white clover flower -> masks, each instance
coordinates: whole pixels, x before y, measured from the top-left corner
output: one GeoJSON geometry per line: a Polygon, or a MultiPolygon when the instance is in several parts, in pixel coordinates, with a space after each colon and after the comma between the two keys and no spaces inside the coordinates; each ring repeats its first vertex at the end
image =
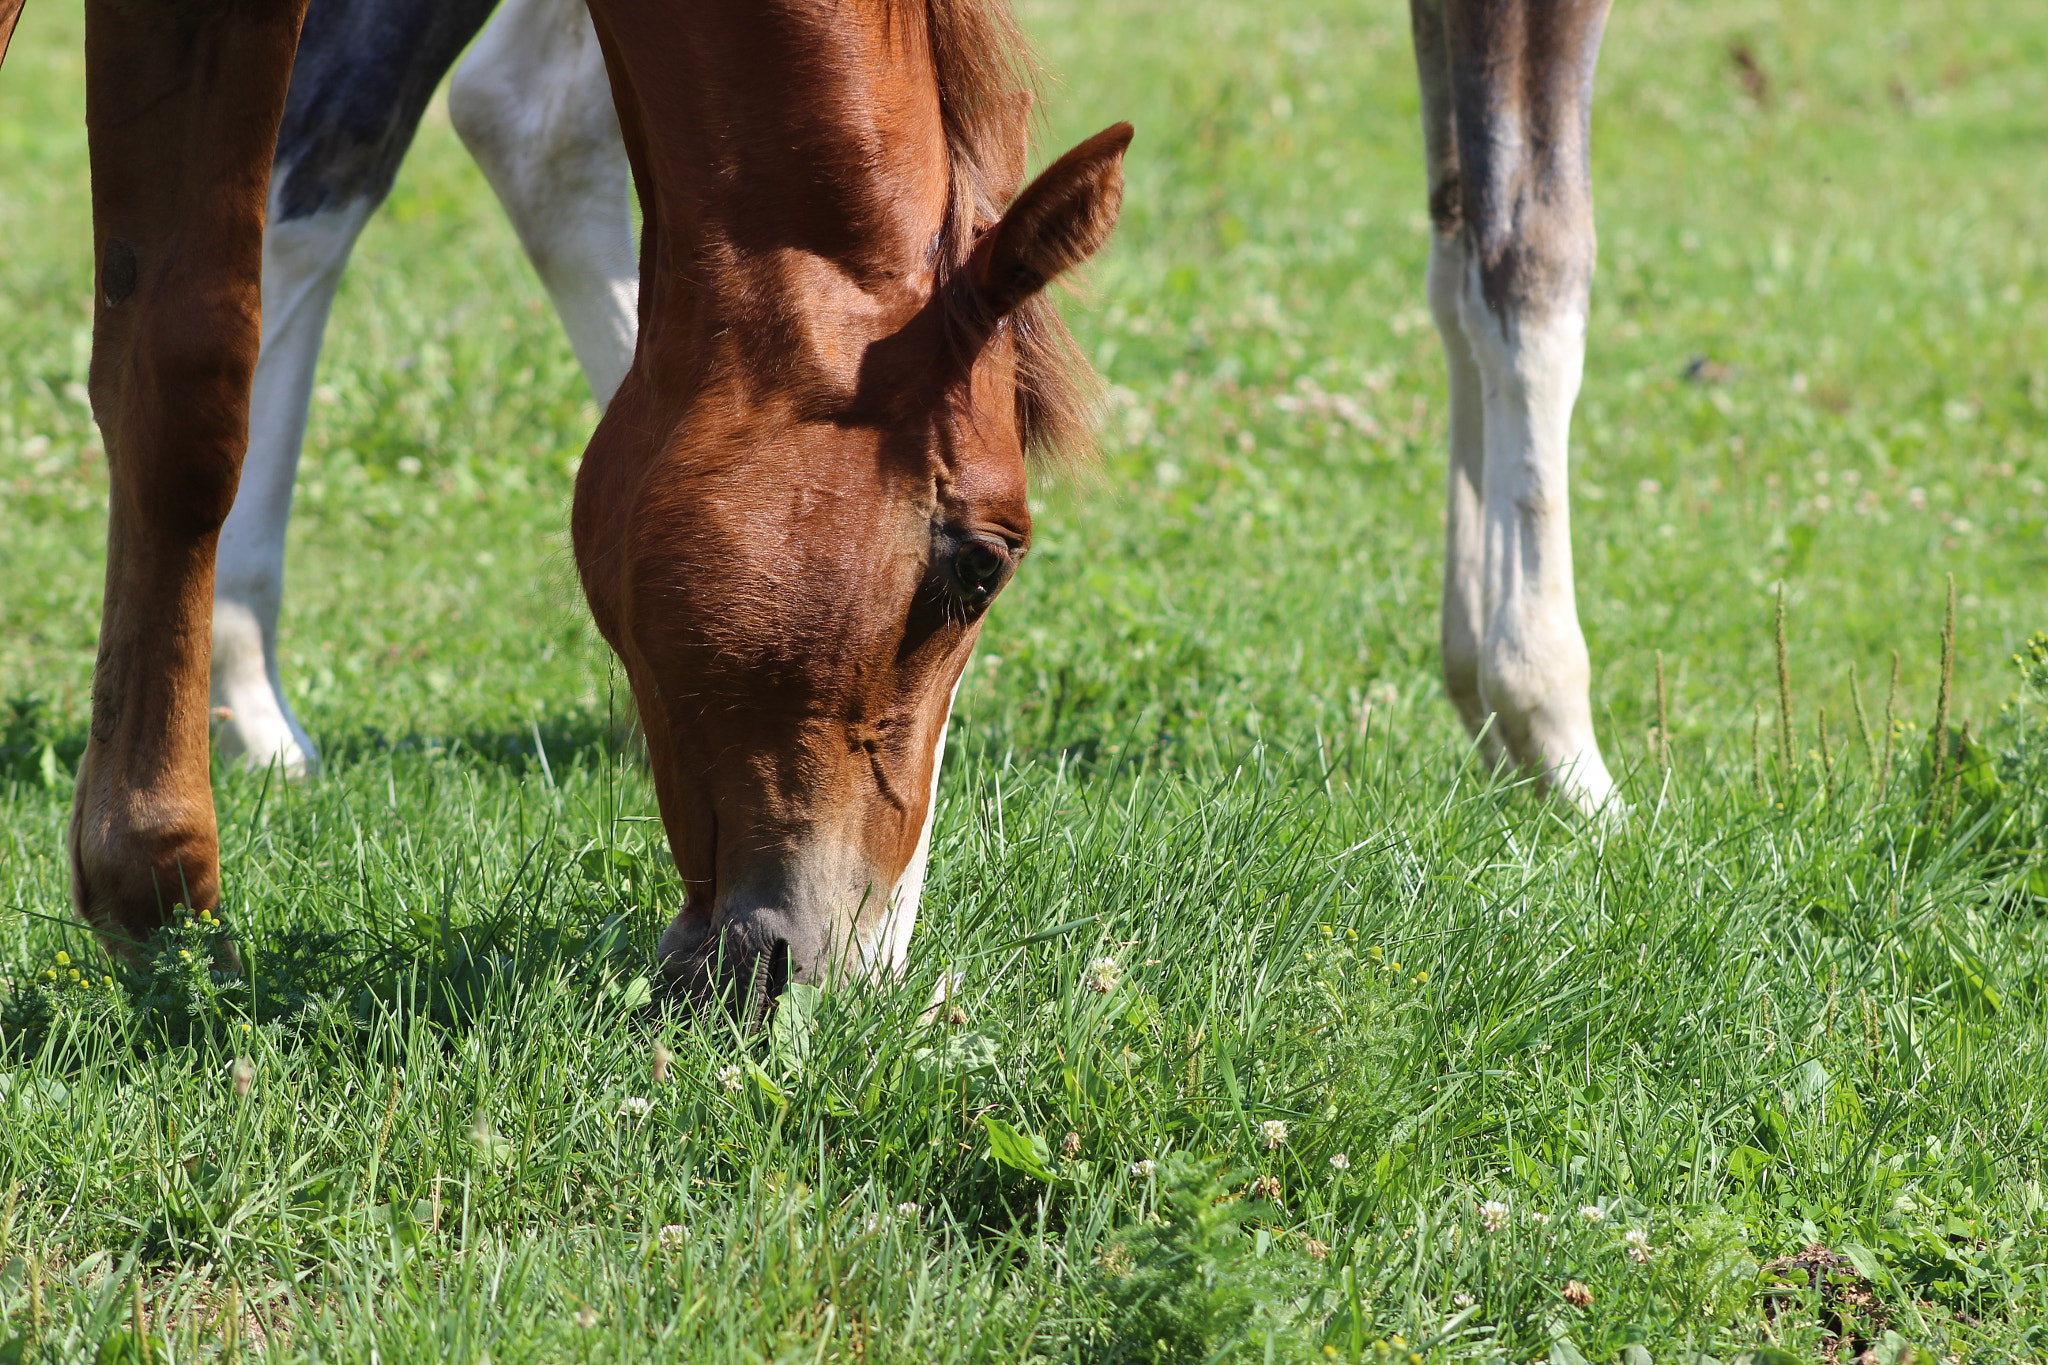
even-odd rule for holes
{"type": "Polygon", "coordinates": [[[622,1100],[618,1109],[618,1116],[622,1118],[643,1118],[651,1111],[651,1101],[642,1097],[627,1097],[622,1100]]]}
{"type": "Polygon", "coordinates": [[[1650,1258],[1650,1236],[1645,1229],[1630,1229],[1624,1235],[1624,1241],[1627,1245],[1629,1258],[1637,1264],[1646,1264],[1650,1258]]]}
{"type": "Polygon", "coordinates": [[[1156,1170],[1156,1163],[1150,1159],[1142,1159],[1131,1164],[1130,1173],[1133,1177],[1142,1179],[1152,1177],[1156,1170]]]}
{"type": "Polygon", "coordinates": [[[1329,1158],[1329,1165],[1339,1172],[1349,1170],[1350,1164],[1347,1154],[1340,1152],[1329,1158]]]}
{"type": "Polygon", "coordinates": [[[1497,1233],[1507,1226],[1510,1210],[1505,1202],[1497,1200],[1488,1200],[1477,1206],[1482,1228],[1488,1233],[1497,1233]]]}
{"type": "Polygon", "coordinates": [[[574,1320],[579,1328],[587,1330],[595,1327],[599,1320],[597,1313],[588,1306],[577,1311],[574,1316],[574,1320]]]}
{"type": "Polygon", "coordinates": [[[1088,965],[1087,987],[1094,993],[1106,994],[1115,988],[1120,980],[1122,968],[1114,957],[1096,957],[1088,965]]]}
{"type": "Polygon", "coordinates": [[[914,1220],[920,1217],[921,1211],[920,1205],[914,1201],[904,1201],[897,1205],[895,1211],[901,1217],[914,1220]]]}
{"type": "Polygon", "coordinates": [[[1263,1146],[1270,1151],[1286,1143],[1289,1133],[1288,1123],[1281,1120],[1266,1120],[1261,1125],[1260,1133],[1263,1146]]]}
{"type": "Polygon", "coordinates": [[[1590,1204],[1581,1207],[1579,1213],[1582,1219],[1589,1224],[1596,1224],[1602,1222],[1605,1218],[1605,1212],[1598,1205],[1590,1204]]]}
{"type": "Polygon", "coordinates": [[[743,1088],[745,1075],[744,1068],[738,1064],[730,1064],[720,1068],[716,1074],[717,1081],[726,1091],[737,1092],[743,1088]]]}
{"type": "Polygon", "coordinates": [[[666,1225],[660,1228],[657,1237],[658,1246],[665,1250],[681,1249],[688,1237],[688,1233],[684,1225],[676,1225],[666,1225]]]}
{"type": "Polygon", "coordinates": [[[1530,1222],[1539,1227],[1548,1226],[1551,1221],[1550,1214],[1539,1211],[1530,1214],[1530,1222]]]}
{"type": "Polygon", "coordinates": [[[1477,1301],[1472,1294],[1460,1291],[1453,1295],[1452,1302],[1454,1307],[1461,1310],[1473,1307],[1477,1301]]]}

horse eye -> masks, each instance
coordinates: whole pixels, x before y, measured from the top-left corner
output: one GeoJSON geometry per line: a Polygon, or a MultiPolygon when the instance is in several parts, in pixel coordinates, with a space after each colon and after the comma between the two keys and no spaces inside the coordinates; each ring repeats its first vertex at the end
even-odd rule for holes
{"type": "Polygon", "coordinates": [[[1009,568],[1009,557],[1004,551],[985,541],[971,540],[962,545],[955,558],[956,570],[964,584],[985,590],[991,588],[1009,568]]]}
{"type": "Polygon", "coordinates": [[[955,543],[949,556],[943,560],[945,583],[957,597],[974,607],[985,606],[1006,581],[1015,566],[1015,561],[1007,546],[991,538],[978,536],[965,536],[955,543]]]}

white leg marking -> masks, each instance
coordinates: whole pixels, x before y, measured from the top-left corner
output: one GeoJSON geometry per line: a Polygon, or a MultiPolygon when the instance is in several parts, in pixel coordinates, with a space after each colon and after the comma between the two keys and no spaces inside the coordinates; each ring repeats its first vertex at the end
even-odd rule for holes
{"type": "Polygon", "coordinates": [[[1467,271],[1467,251],[1461,234],[1435,233],[1428,268],[1428,296],[1447,360],[1450,440],[1450,461],[1447,485],[1443,594],[1440,636],[1441,662],[1449,695],[1469,731],[1482,737],[1483,753],[1490,764],[1503,760],[1507,751],[1496,726],[1487,725],[1488,713],[1479,686],[1481,642],[1485,618],[1484,538],[1482,513],[1485,443],[1483,385],[1458,309],[1467,271]]]}
{"type": "Polygon", "coordinates": [[[449,110],[456,129],[499,197],[551,297],[599,405],[608,402],[630,366],[637,333],[638,276],[630,208],[630,175],[602,55],[584,0],[507,0],[470,48],[450,79],[449,110]]]}
{"type": "Polygon", "coordinates": [[[1583,305],[1565,306],[1546,316],[1495,316],[1481,294],[1477,262],[1469,262],[1458,313],[1480,374],[1484,411],[1483,536],[1484,621],[1478,678],[1482,698],[1515,758],[1538,771],[1561,796],[1589,814],[1607,805],[1615,787],[1598,749],[1589,705],[1590,662],[1576,613],[1568,508],[1568,428],[1582,373],[1585,331],[1583,305]]]}
{"type": "Polygon", "coordinates": [[[915,927],[937,813],[937,795],[951,713],[960,684],[956,681],[934,748],[926,814],[916,849],[891,893],[883,920],[860,954],[858,973],[900,980],[906,968],[910,940],[915,927]]]}
{"type": "Polygon", "coordinates": [[[236,501],[222,531],[217,556],[212,655],[212,701],[229,712],[217,731],[221,752],[258,772],[275,762],[288,777],[317,772],[318,755],[284,696],[275,649],[282,596],[285,540],[315,370],[333,297],[354,242],[375,205],[367,201],[289,221],[278,221],[275,193],[264,238],[262,285],[263,337],[252,389],[249,444],[236,501]]]}

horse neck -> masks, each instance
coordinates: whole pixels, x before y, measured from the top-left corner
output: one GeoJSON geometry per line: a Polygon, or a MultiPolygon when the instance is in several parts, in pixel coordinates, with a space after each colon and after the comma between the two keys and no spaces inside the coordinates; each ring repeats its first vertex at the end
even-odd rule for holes
{"type": "Polygon", "coordinates": [[[899,0],[857,0],[836,4],[723,0],[680,7],[630,4],[612,9],[611,42],[622,115],[646,213],[643,321],[652,346],[701,347],[710,337],[729,336],[738,345],[816,345],[805,320],[821,312],[842,315],[829,328],[839,347],[858,341],[847,330],[886,335],[927,298],[950,191],[949,161],[923,5],[899,0]]]}

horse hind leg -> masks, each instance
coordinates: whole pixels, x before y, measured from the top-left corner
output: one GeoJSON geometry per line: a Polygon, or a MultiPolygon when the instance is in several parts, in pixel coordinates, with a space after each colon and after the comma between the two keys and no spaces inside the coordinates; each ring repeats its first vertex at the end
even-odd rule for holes
{"type": "Polygon", "coordinates": [[[449,90],[450,119],[501,201],[558,312],[596,400],[606,405],[631,364],[637,334],[638,272],[632,223],[630,172],[601,50],[584,0],[507,0],[454,71],[449,90]]]}
{"type": "Polygon", "coordinates": [[[317,772],[318,754],[286,698],[278,657],[278,625],[283,593],[286,534],[317,364],[335,292],[361,229],[385,198],[434,88],[489,13],[490,0],[314,0],[307,14],[271,175],[262,265],[263,340],[252,391],[249,446],[238,496],[221,536],[213,617],[212,696],[222,754],[257,772],[275,764],[288,777],[317,772]]]}
{"type": "Polygon", "coordinates": [[[1442,7],[1438,0],[1412,0],[1411,13],[1422,103],[1432,234],[1427,280],[1428,300],[1447,360],[1450,455],[1445,506],[1445,552],[1440,628],[1440,661],[1447,693],[1490,767],[1508,759],[1507,751],[1480,690],[1480,662],[1485,613],[1482,499],[1484,460],[1484,410],[1480,371],[1459,310],[1468,258],[1459,212],[1457,155],[1442,7]]]}
{"type": "Polygon", "coordinates": [[[1480,704],[1510,756],[1565,800],[1589,814],[1609,806],[1615,786],[1598,748],[1590,704],[1590,663],[1575,604],[1567,489],[1569,422],[1581,381],[1594,243],[1587,132],[1593,70],[1606,5],[1513,8],[1512,23],[1468,0],[1446,0],[1444,34],[1456,161],[1455,208],[1440,212],[1431,293],[1442,326],[1452,313],[1477,376],[1477,419],[1460,422],[1458,364],[1453,360],[1454,438],[1468,452],[1477,425],[1480,471],[1476,492],[1453,487],[1454,514],[1478,543],[1460,537],[1462,574],[1476,561],[1477,609],[1477,681],[1480,704]]]}
{"type": "Polygon", "coordinates": [[[277,628],[282,602],[286,537],[315,371],[333,298],[355,241],[378,201],[365,196],[294,218],[279,211],[276,174],[273,178],[272,211],[263,246],[263,341],[252,388],[249,447],[235,504],[221,534],[214,599],[211,690],[220,752],[257,772],[275,763],[284,777],[305,777],[318,771],[317,750],[287,701],[277,657],[277,628]]]}

